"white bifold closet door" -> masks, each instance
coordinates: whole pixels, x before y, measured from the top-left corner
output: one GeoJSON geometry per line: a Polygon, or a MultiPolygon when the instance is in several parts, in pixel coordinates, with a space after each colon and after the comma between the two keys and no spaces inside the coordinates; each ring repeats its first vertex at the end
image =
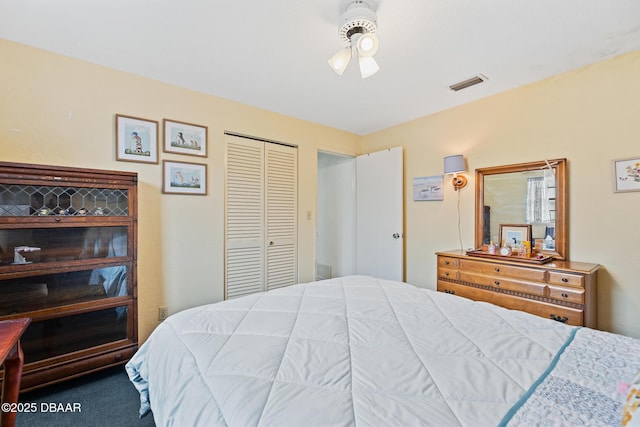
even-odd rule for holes
{"type": "Polygon", "coordinates": [[[297,151],[294,147],[226,134],[226,202],[225,299],[295,284],[297,280],[297,151]]]}

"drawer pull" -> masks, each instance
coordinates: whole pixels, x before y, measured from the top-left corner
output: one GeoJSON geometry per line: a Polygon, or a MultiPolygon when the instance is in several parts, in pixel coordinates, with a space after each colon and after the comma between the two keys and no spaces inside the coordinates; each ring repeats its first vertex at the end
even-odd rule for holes
{"type": "Polygon", "coordinates": [[[444,290],[445,293],[455,295],[455,291],[446,289],[447,290],[444,290]]]}
{"type": "Polygon", "coordinates": [[[568,321],[568,317],[564,316],[559,316],[554,314],[550,314],[550,318],[556,321],[558,321],[562,323],[566,323],[568,321]]]}
{"type": "Polygon", "coordinates": [[[497,286],[501,285],[500,284],[500,282],[496,280],[495,282],[494,280],[494,284],[497,286]]]}
{"type": "Polygon", "coordinates": [[[495,271],[498,272],[500,272],[500,268],[499,267],[495,267],[495,271]]]}
{"type": "Polygon", "coordinates": [[[563,293],[560,295],[564,298],[568,298],[568,294],[567,293],[563,293]]]}
{"type": "Polygon", "coordinates": [[[449,265],[450,263],[451,262],[447,260],[446,262],[445,260],[445,265],[449,265]]]}
{"type": "Polygon", "coordinates": [[[449,272],[445,272],[445,276],[449,276],[449,272]]]}
{"type": "Polygon", "coordinates": [[[564,277],[560,280],[564,283],[568,283],[569,280],[567,280],[569,279],[564,277]]]}

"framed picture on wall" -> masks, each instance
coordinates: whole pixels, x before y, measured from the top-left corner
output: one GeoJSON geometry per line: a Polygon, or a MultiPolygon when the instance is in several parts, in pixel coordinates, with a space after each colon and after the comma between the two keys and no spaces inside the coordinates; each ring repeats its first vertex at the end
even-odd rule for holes
{"type": "Polygon", "coordinates": [[[170,153],[207,157],[207,127],[194,124],[176,121],[175,120],[163,119],[164,129],[164,151],[170,153]]]}
{"type": "Polygon", "coordinates": [[[499,246],[504,246],[506,242],[507,246],[519,245],[526,241],[531,241],[532,231],[532,226],[529,224],[499,224],[499,231],[500,241],[499,246]]]}
{"type": "Polygon", "coordinates": [[[640,157],[632,158],[613,160],[614,176],[614,192],[621,192],[640,191],[640,157]]]}
{"type": "Polygon", "coordinates": [[[158,151],[158,122],[141,118],[116,114],[116,160],[124,161],[159,164],[158,151]]]}
{"type": "Polygon", "coordinates": [[[166,194],[178,194],[203,195],[207,195],[207,166],[202,164],[163,160],[163,181],[162,192],[166,194]]]}
{"type": "Polygon", "coordinates": [[[443,175],[435,175],[437,176],[417,177],[413,178],[413,201],[439,201],[443,200],[443,175]]]}

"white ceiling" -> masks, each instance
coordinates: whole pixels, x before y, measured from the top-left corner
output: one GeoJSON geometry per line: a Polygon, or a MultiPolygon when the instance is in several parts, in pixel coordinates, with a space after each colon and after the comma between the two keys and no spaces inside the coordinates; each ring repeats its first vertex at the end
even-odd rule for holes
{"type": "MultiPolygon", "coordinates": [[[[378,16],[379,51],[375,57],[382,70],[363,81],[353,60],[343,77],[331,71],[326,61],[344,45],[338,36],[339,19],[348,1],[339,0],[0,0],[0,37],[99,64],[362,135],[624,53],[640,49],[640,0],[370,0],[378,16]],[[489,81],[456,93],[447,86],[480,73],[489,81]]],[[[10,59],[2,58],[2,66],[10,66],[10,59]]]]}

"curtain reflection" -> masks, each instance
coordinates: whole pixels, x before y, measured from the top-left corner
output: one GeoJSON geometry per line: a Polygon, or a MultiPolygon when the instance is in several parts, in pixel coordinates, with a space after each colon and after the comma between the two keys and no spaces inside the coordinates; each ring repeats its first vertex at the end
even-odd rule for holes
{"type": "Polygon", "coordinates": [[[547,223],[551,222],[550,213],[550,207],[548,191],[545,181],[545,177],[530,177],[527,181],[526,215],[526,221],[528,224],[543,223],[547,223]]]}

